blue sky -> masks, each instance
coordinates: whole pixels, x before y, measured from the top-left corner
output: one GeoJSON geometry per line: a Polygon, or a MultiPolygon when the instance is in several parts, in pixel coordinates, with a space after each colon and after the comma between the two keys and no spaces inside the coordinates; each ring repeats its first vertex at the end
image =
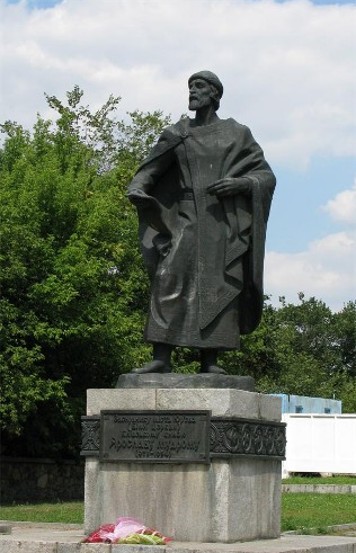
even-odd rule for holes
{"type": "MultiPolygon", "coordinates": [[[[31,9],[43,9],[50,8],[57,4],[61,3],[62,0],[28,0],[24,3],[31,9]]],[[[21,2],[23,0],[7,0],[6,4],[17,4],[21,2]]]]}
{"type": "Polygon", "coordinates": [[[335,173],[335,160],[328,158],[314,158],[306,171],[291,171],[287,168],[276,167],[275,170],[279,183],[283,183],[283,186],[277,188],[273,208],[276,215],[269,220],[269,244],[273,244],[273,248],[283,251],[296,252],[304,248],[312,235],[315,240],[340,229],[340,222],[332,220],[321,206],[325,205],[331,196],[343,191],[346,183],[352,182],[355,176],[355,159],[351,157],[340,157],[337,162],[337,179],[329,177],[335,173]],[[292,237],[287,229],[291,226],[296,230],[292,237]],[[280,231],[285,228],[285,232],[280,231]]]}
{"type": "Polygon", "coordinates": [[[356,32],[356,2],[289,0],[282,2],[271,0],[64,0],[0,0],[2,47],[0,122],[12,118],[30,129],[38,112],[45,117],[50,116],[43,93],[65,97],[65,92],[77,84],[85,91],[86,102],[94,109],[100,107],[111,93],[122,96],[119,117],[136,108],[146,111],[160,109],[174,120],[187,111],[187,77],[198,69],[210,69],[219,75],[225,87],[219,117],[232,117],[250,127],[277,176],[278,182],[268,229],[265,288],[276,303],[281,294],[296,303],[299,290],[322,299],[334,309],[342,308],[343,303],[356,298],[356,32]]]}
{"type": "MultiPolygon", "coordinates": [[[[34,9],[38,8],[40,9],[44,9],[52,7],[57,4],[60,4],[64,0],[26,0],[25,3],[30,9],[34,9]]],[[[354,4],[353,0],[341,0],[337,1],[331,0],[313,0],[313,4],[319,5],[342,4],[354,4]]],[[[19,3],[24,0],[6,0],[6,4],[15,4],[19,3]]],[[[287,0],[279,0],[282,2],[289,1],[287,0]]]]}

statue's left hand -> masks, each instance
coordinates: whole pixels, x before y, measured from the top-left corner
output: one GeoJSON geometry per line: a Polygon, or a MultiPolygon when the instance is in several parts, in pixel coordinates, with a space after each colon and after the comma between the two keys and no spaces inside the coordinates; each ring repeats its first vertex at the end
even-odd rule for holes
{"type": "Polygon", "coordinates": [[[249,194],[251,191],[251,184],[248,178],[243,177],[237,178],[227,177],[216,181],[207,187],[209,194],[214,194],[218,197],[232,196],[238,194],[249,194]]]}

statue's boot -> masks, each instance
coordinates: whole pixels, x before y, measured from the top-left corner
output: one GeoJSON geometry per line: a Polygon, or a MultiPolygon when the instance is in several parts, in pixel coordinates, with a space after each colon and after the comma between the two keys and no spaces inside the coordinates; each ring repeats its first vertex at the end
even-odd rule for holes
{"type": "Polygon", "coordinates": [[[207,374],[227,374],[225,370],[217,366],[218,350],[213,348],[211,349],[202,349],[200,353],[201,359],[201,367],[200,372],[207,374]]]}
{"type": "Polygon", "coordinates": [[[133,374],[139,374],[160,373],[170,373],[172,369],[170,365],[168,365],[162,361],[158,360],[154,360],[139,368],[135,368],[130,372],[133,374]]]}
{"type": "Polygon", "coordinates": [[[219,367],[216,365],[211,365],[207,367],[206,367],[200,371],[203,374],[221,374],[225,375],[227,374],[225,370],[220,367],[219,367]]]}

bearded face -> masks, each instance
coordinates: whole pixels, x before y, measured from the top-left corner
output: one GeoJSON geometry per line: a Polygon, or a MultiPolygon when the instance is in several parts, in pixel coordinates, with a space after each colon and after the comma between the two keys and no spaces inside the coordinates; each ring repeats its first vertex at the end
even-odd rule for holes
{"type": "Polygon", "coordinates": [[[215,100],[217,93],[216,89],[209,83],[202,79],[198,78],[193,80],[189,82],[189,108],[191,111],[195,111],[207,106],[211,105],[215,100]]]}

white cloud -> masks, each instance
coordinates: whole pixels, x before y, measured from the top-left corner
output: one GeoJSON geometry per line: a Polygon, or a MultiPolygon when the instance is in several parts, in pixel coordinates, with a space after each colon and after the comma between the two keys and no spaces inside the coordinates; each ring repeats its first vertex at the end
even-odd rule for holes
{"type": "Polygon", "coordinates": [[[335,198],[328,201],[323,207],[324,210],[329,213],[334,220],[354,225],[356,225],[356,180],[352,188],[343,191],[337,194],[335,198]]]}
{"type": "MultiPolygon", "coordinates": [[[[159,109],[176,119],[187,110],[187,77],[198,69],[211,69],[219,75],[225,88],[220,117],[231,117],[249,125],[264,149],[272,167],[284,165],[288,170],[305,169],[317,157],[332,160],[356,153],[356,126],[355,115],[356,75],[354,64],[356,49],[356,4],[314,5],[308,0],[275,1],[271,0],[74,0],[65,0],[51,9],[29,11],[24,0],[19,4],[7,5],[5,0],[0,0],[2,41],[0,122],[12,118],[30,128],[38,110],[45,117],[51,116],[42,92],[65,98],[65,92],[77,84],[85,91],[84,101],[94,109],[100,107],[111,93],[122,96],[120,118],[126,111],[159,109]]],[[[298,290],[322,298],[335,309],[342,307],[342,302],[355,297],[356,268],[355,232],[338,227],[341,231],[310,242],[306,250],[295,254],[272,251],[266,255],[266,292],[276,296],[285,295],[295,302],[298,290]]],[[[340,224],[350,224],[355,216],[355,187],[337,194],[323,209],[340,224]]],[[[323,186],[332,192],[337,170],[323,186]]],[[[312,192],[316,194],[321,183],[316,182],[312,192]]],[[[290,229],[291,233],[298,234],[298,229],[290,229]]],[[[316,236],[316,228],[309,235],[316,236]]]]}
{"type": "Polygon", "coordinates": [[[337,222],[347,224],[349,228],[336,233],[329,234],[320,239],[311,241],[305,251],[294,253],[284,253],[273,251],[267,252],[265,263],[265,285],[266,293],[272,295],[272,303],[278,306],[278,296],[285,296],[288,302],[295,303],[298,292],[304,292],[307,297],[314,296],[325,301],[334,310],[340,310],[345,302],[356,299],[356,183],[349,189],[343,190],[321,208],[337,222]]]}
{"type": "Polygon", "coordinates": [[[307,297],[314,296],[327,302],[330,308],[337,310],[341,309],[344,302],[356,299],[356,231],[331,234],[310,243],[307,251],[296,253],[267,252],[265,263],[265,289],[267,294],[271,294],[273,303],[277,304],[279,296],[285,296],[289,302],[295,303],[298,292],[304,292],[307,297]]]}
{"type": "Polygon", "coordinates": [[[27,10],[25,2],[11,6],[1,0],[3,33],[2,58],[2,95],[4,107],[0,113],[0,120],[13,118],[30,125],[37,110],[46,115],[42,92],[63,96],[75,83],[84,88],[89,103],[95,108],[102,104],[110,93],[121,95],[123,108],[149,110],[160,109],[176,118],[186,110],[186,78],[192,71],[207,67],[217,72],[224,83],[226,92],[222,104],[222,117],[230,116],[250,125],[272,162],[301,167],[306,166],[314,154],[338,156],[349,155],[356,150],[356,133],[351,121],[356,86],[354,69],[356,6],[351,4],[316,6],[305,0],[278,3],[271,0],[250,1],[242,0],[149,0],[75,0],[65,1],[48,10],[27,10]]]}

